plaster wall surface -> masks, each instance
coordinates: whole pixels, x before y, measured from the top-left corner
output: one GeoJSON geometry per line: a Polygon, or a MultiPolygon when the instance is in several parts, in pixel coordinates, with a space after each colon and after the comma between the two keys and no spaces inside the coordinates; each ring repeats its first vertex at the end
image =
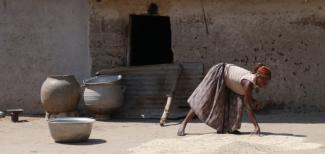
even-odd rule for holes
{"type": "Polygon", "coordinates": [[[0,0],[0,110],[4,110],[10,108],[21,108],[26,111],[23,113],[31,113],[35,114],[44,112],[41,106],[40,99],[40,89],[43,82],[48,75],[74,74],[79,81],[90,76],[91,61],[89,57],[88,28],[89,15],[88,8],[88,1],[84,0],[0,0]]]}

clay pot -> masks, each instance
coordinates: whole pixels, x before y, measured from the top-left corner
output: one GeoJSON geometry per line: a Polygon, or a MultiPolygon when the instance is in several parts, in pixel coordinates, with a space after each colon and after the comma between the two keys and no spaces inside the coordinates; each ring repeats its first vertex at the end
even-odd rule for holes
{"type": "Polygon", "coordinates": [[[84,83],[85,89],[83,93],[83,96],[85,103],[86,108],[93,113],[100,115],[105,114],[109,114],[113,112],[117,109],[122,106],[123,102],[123,93],[125,90],[125,86],[120,85],[120,81],[122,78],[121,74],[117,76],[101,76],[94,78],[91,80],[86,80],[84,83]]]}
{"type": "Polygon", "coordinates": [[[44,82],[41,88],[41,100],[43,107],[45,111],[51,114],[70,112],[74,111],[77,107],[80,95],[81,89],[79,84],[73,75],[61,75],[63,76],[57,75],[59,76],[49,76],[44,82]]]}

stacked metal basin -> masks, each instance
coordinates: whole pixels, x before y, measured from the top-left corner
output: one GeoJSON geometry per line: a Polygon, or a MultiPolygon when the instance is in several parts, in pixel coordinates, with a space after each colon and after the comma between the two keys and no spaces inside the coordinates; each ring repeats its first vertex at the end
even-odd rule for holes
{"type": "Polygon", "coordinates": [[[91,112],[97,115],[107,115],[107,116],[123,105],[123,92],[125,91],[125,87],[121,84],[122,79],[122,75],[100,75],[102,76],[97,76],[84,81],[84,85],[83,100],[84,98],[86,108],[91,112]]]}

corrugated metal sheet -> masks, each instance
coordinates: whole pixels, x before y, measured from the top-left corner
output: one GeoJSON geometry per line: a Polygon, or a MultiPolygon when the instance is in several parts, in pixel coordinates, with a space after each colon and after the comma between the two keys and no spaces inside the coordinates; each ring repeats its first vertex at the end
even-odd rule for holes
{"type": "MultiPolygon", "coordinates": [[[[127,88],[124,95],[124,106],[113,115],[114,117],[125,118],[158,118],[162,115],[167,98],[166,95],[171,89],[173,84],[177,78],[177,72],[181,67],[177,64],[163,64],[161,65],[153,65],[129,67],[123,67],[100,71],[96,74],[122,74],[123,78],[122,82],[127,88]]],[[[187,99],[202,79],[203,77],[203,65],[198,63],[183,63],[182,66],[183,70],[177,85],[174,97],[170,111],[169,118],[177,118],[185,115],[189,108],[186,102],[187,99]]]]}

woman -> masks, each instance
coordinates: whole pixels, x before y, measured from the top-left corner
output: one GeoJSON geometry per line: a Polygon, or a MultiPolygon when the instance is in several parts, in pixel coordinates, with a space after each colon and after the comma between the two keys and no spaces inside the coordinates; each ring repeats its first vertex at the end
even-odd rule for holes
{"type": "Polygon", "coordinates": [[[260,103],[253,101],[252,92],[255,87],[266,87],[271,79],[271,73],[270,69],[262,64],[257,65],[253,73],[241,67],[231,64],[219,63],[211,68],[203,80],[188,99],[188,102],[191,108],[181,125],[178,131],[178,136],[184,136],[187,123],[192,120],[195,115],[201,120],[205,122],[208,125],[217,130],[217,133],[227,133],[240,134],[239,129],[240,129],[243,109],[245,108],[248,113],[249,118],[255,128],[252,133],[255,134],[260,135],[260,129],[255,117],[253,109],[260,109],[260,103]]]}

